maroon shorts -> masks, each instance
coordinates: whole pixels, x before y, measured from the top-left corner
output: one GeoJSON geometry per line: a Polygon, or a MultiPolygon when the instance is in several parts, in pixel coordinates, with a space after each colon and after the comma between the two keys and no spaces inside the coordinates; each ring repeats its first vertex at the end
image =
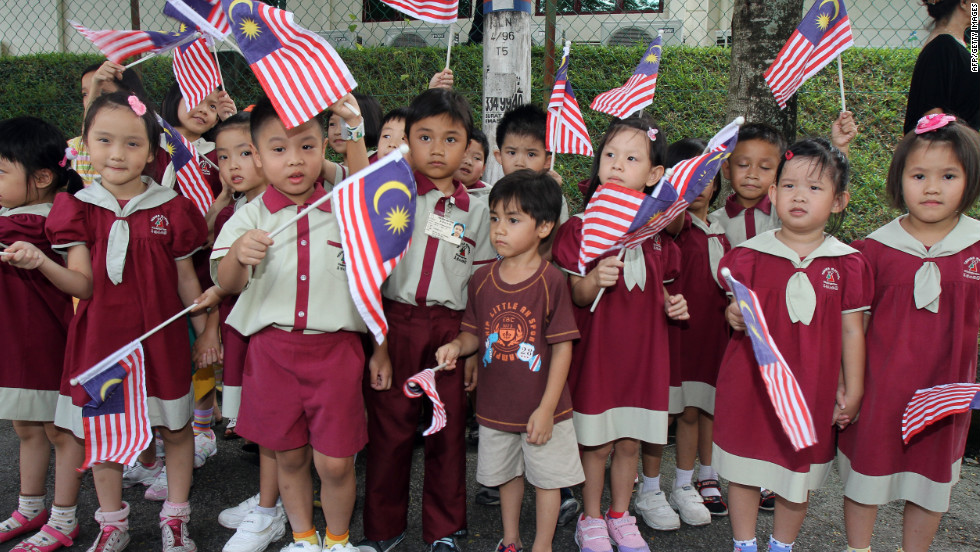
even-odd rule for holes
{"type": "Polygon", "coordinates": [[[363,448],[368,440],[362,390],[364,355],[359,334],[350,332],[311,334],[285,331],[269,327],[250,337],[245,364],[241,406],[236,430],[241,436],[269,449],[280,451],[295,449],[310,444],[314,450],[331,457],[342,458],[351,456],[363,448]]]}

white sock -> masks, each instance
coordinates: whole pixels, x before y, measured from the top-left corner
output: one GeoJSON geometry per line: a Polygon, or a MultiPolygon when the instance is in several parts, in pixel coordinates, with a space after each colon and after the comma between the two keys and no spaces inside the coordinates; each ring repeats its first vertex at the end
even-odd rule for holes
{"type": "MultiPolygon", "coordinates": [[[[698,477],[699,481],[712,480],[718,480],[718,473],[709,465],[702,465],[700,468],[698,477]]],[[[701,495],[705,497],[721,496],[719,489],[713,488],[703,488],[701,491],[701,495]]]]}
{"type": "Polygon", "coordinates": [[[253,512],[259,513],[265,515],[269,517],[275,517],[277,511],[276,507],[267,508],[256,505],[253,509],[253,512]]]}
{"type": "Polygon", "coordinates": [[[674,489],[679,489],[685,486],[692,486],[693,470],[684,470],[677,468],[676,471],[674,486],[674,489]]]}
{"type": "Polygon", "coordinates": [[[641,493],[652,492],[660,492],[660,476],[652,477],[644,476],[642,480],[641,493]]]}
{"type": "Polygon", "coordinates": [[[77,506],[72,506],[62,507],[53,505],[51,509],[51,513],[48,524],[66,535],[73,531],[78,524],[76,514],[77,506]]]}
{"type": "Polygon", "coordinates": [[[18,511],[28,519],[32,519],[41,513],[44,509],[45,495],[37,496],[31,496],[19,495],[18,511]]]}

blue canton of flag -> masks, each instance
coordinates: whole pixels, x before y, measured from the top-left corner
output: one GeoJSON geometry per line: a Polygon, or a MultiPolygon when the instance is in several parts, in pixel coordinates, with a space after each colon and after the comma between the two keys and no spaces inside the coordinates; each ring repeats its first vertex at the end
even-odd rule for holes
{"type": "Polygon", "coordinates": [[[112,365],[104,371],[82,384],[91,399],[83,408],[83,417],[89,417],[107,414],[119,414],[125,412],[124,394],[121,389],[123,380],[128,374],[127,370],[119,363],[112,365]]]}
{"type": "Polygon", "coordinates": [[[520,11],[533,14],[533,8],[531,2],[524,0],[484,0],[483,5],[483,13],[485,14],[497,11],[520,11]]]}
{"type": "Polygon", "coordinates": [[[196,28],[216,39],[224,40],[231,30],[227,19],[222,12],[220,4],[217,0],[167,0],[162,13],[187,25],[191,28],[196,28]]]}
{"type": "Polygon", "coordinates": [[[157,114],[157,119],[163,130],[161,137],[161,146],[171,157],[171,161],[180,193],[192,201],[204,217],[214,202],[213,193],[203,174],[197,160],[198,155],[191,144],[176,130],[157,114]]]}

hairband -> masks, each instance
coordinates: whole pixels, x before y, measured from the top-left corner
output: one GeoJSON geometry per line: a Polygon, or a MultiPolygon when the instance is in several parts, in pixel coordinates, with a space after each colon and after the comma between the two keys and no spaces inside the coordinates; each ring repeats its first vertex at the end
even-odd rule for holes
{"type": "Polygon", "coordinates": [[[790,160],[794,157],[794,153],[793,152],[788,150],[788,151],[785,152],[784,156],[786,160],[790,160]]]}
{"type": "Polygon", "coordinates": [[[657,140],[657,136],[659,132],[659,130],[655,128],[648,128],[647,132],[647,136],[650,140],[655,142],[657,140]]]}
{"type": "Polygon", "coordinates": [[[135,95],[130,95],[128,98],[128,104],[137,115],[141,117],[146,114],[147,109],[144,103],[135,95]]]}
{"type": "Polygon", "coordinates": [[[914,130],[915,134],[920,135],[928,132],[932,132],[944,127],[957,119],[953,116],[940,113],[923,116],[924,117],[920,118],[914,130]]]}
{"type": "Polygon", "coordinates": [[[78,157],[78,151],[73,147],[69,146],[65,148],[64,158],[57,164],[61,167],[66,167],[69,161],[74,160],[78,157]]]}

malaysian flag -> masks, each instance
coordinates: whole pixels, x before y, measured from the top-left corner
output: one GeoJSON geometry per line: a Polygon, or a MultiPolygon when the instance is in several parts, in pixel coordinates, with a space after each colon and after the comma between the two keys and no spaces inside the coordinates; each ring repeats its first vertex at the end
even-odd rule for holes
{"type": "Polygon", "coordinates": [[[407,379],[403,387],[403,393],[409,398],[416,398],[421,397],[424,393],[432,402],[432,419],[429,428],[424,431],[422,436],[427,436],[436,433],[445,427],[447,419],[445,406],[440,397],[436,386],[434,369],[426,369],[407,379]]]}
{"type": "Polygon", "coordinates": [[[583,215],[582,236],[578,262],[580,273],[584,274],[586,265],[607,252],[622,247],[624,237],[632,231],[636,231],[663,212],[672,204],[673,200],[665,201],[616,184],[607,184],[599,187],[594,193],[583,215]]]}
{"type": "Polygon", "coordinates": [[[287,129],[301,125],[329,107],[353,89],[356,83],[348,68],[332,46],[318,35],[296,25],[293,21],[293,14],[253,0],[221,0],[223,8],[230,21],[236,42],[287,129]]]}
{"type": "Polygon", "coordinates": [[[486,14],[496,11],[522,11],[530,14],[533,13],[533,7],[531,2],[526,0],[484,0],[483,5],[483,13],[486,14]]]}
{"type": "Polygon", "coordinates": [[[72,381],[72,385],[82,385],[91,399],[82,409],[85,443],[85,459],[80,469],[86,469],[95,463],[110,462],[131,465],[140,453],[150,445],[152,434],[148,412],[144,374],[144,354],[140,341],[133,341],[72,381]]]}
{"type": "Polygon", "coordinates": [[[121,65],[128,58],[149,52],[160,53],[193,39],[196,33],[167,33],[138,30],[91,30],[75,22],[68,22],[80,33],[93,43],[108,60],[121,65]]]}
{"type": "Polygon", "coordinates": [[[195,147],[189,142],[176,130],[157,114],[157,119],[163,129],[161,136],[161,146],[170,156],[179,190],[186,197],[190,199],[205,217],[214,201],[213,193],[203,174],[197,161],[198,155],[195,147]]]}
{"type": "Polygon", "coordinates": [[[410,243],[414,226],[416,187],[413,174],[401,151],[396,150],[343,182],[333,192],[333,211],[338,214],[342,245],[347,265],[347,274],[349,289],[360,314],[380,345],[388,331],[381,300],[380,286],[404,255],[410,243]]]}
{"type": "Polygon", "coordinates": [[[553,154],[562,153],[570,153],[589,156],[593,156],[593,150],[590,138],[579,106],[568,78],[568,64],[570,43],[566,43],[561,64],[556,74],[554,87],[547,110],[547,123],[546,140],[553,154]]]}
{"type": "Polygon", "coordinates": [[[382,3],[414,18],[433,23],[450,24],[457,20],[459,11],[458,0],[382,0],[382,3]]]}
{"type": "Polygon", "coordinates": [[[662,55],[662,37],[659,35],[650,43],[635,71],[623,86],[608,91],[596,96],[591,105],[591,109],[611,115],[618,118],[624,118],[652,104],[655,92],[660,62],[662,55]]]}
{"type": "Polygon", "coordinates": [[[934,422],[950,415],[965,412],[971,409],[980,410],[980,384],[960,383],[953,383],[917,390],[903,413],[902,422],[902,434],[904,443],[908,444],[912,438],[934,422]]]}
{"type": "Polygon", "coordinates": [[[192,110],[199,104],[220,85],[220,78],[219,69],[215,59],[211,54],[208,43],[211,38],[201,38],[189,43],[178,46],[174,53],[173,68],[176,79],[188,111],[192,110]]]}
{"type": "Polygon", "coordinates": [[[854,44],[850,23],[843,0],[817,0],[776,57],[773,63],[764,74],[765,81],[771,89],[780,108],[785,108],[788,100],[804,83],[845,50],[854,44]]]}
{"type": "Polygon", "coordinates": [[[816,444],[815,429],[811,414],[805,399],[796,379],[769,333],[767,323],[757,296],[753,291],[735,279],[728,268],[723,268],[722,273],[734,295],[744,319],[746,331],[750,338],[755,356],[768,393],[780,421],[795,450],[799,450],[816,444]]]}
{"type": "Polygon", "coordinates": [[[192,28],[196,28],[206,34],[217,40],[225,40],[232,30],[218,0],[166,0],[163,13],[168,16],[178,20],[192,28]]]}

